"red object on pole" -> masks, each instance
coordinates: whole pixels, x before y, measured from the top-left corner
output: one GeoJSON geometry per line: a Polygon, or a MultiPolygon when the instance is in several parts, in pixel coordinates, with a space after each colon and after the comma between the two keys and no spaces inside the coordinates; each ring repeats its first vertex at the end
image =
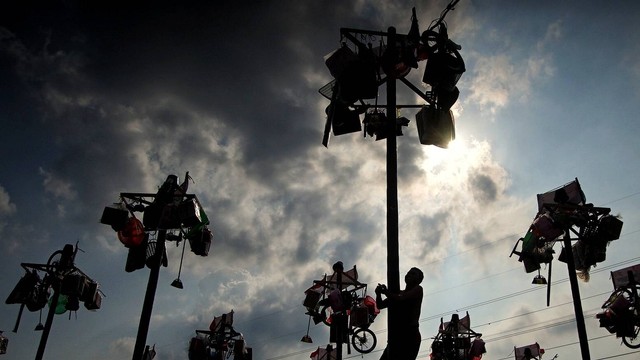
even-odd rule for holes
{"type": "Polygon", "coordinates": [[[143,223],[135,217],[128,218],[128,220],[123,229],[117,233],[118,235],[118,239],[122,242],[125,247],[134,247],[138,246],[143,242],[145,235],[145,231],[143,223]]]}

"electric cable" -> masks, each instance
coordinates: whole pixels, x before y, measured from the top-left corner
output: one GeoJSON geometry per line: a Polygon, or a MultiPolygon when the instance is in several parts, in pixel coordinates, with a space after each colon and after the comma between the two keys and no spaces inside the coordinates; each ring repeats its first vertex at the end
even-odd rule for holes
{"type": "MultiPolygon", "coordinates": [[[[510,234],[491,241],[483,243],[473,248],[467,249],[424,264],[429,265],[436,263],[441,262],[453,257],[462,255],[505,240],[511,239],[518,235],[510,234]]],[[[467,307],[460,307],[464,309],[469,309],[483,306],[541,289],[541,287],[527,289],[470,305],[467,307]]],[[[533,313],[573,303],[569,302],[537,310],[528,313],[516,315],[508,318],[496,320],[478,326],[484,326],[499,322],[508,320],[533,313]]],[[[592,274],[625,264],[636,261],[640,258],[634,258],[617,263],[597,268],[591,271],[592,274]]],[[[266,360],[275,360],[301,354],[306,352],[315,350],[315,348],[309,350],[305,350],[292,354],[285,354],[275,357],[266,360]]],[[[435,291],[424,295],[426,296],[448,291],[454,288],[465,286],[471,283],[470,282],[435,291]]],[[[420,319],[420,322],[432,320],[458,311],[455,310],[420,319]]],[[[609,204],[636,196],[640,195],[640,191],[611,201],[604,204],[609,204]]],[[[477,279],[472,282],[483,280],[515,270],[516,268],[493,274],[477,279]]],[[[262,318],[283,312],[284,310],[280,310],[270,314],[262,315],[255,319],[262,318]]],[[[635,233],[640,232],[640,229],[622,234],[621,238],[635,233]]],[[[554,282],[552,286],[568,281],[568,277],[554,282]]],[[[592,295],[581,299],[587,299],[602,295],[607,293],[592,295]]],[[[281,335],[275,338],[280,338],[295,334],[290,333],[281,335]]],[[[381,333],[387,331],[387,329],[380,329],[374,333],[381,333]]],[[[264,341],[275,339],[271,338],[264,341]]],[[[247,322],[252,320],[246,320],[247,322]]],[[[496,339],[501,340],[502,338],[496,339]]]]}
{"type": "MultiPolygon", "coordinates": [[[[574,322],[576,318],[541,326],[538,323],[534,325],[534,328],[519,333],[502,336],[488,341],[497,341],[502,340],[529,332],[540,330],[550,327],[565,325],[574,322]]],[[[483,306],[492,303],[517,296],[536,290],[543,289],[543,287],[534,287],[536,288],[527,289],[475,304],[462,308],[466,309],[483,306]]],[[[591,273],[601,272],[609,269],[640,260],[640,256],[613,264],[598,268],[591,273]]],[[[439,317],[450,314],[457,311],[450,311],[436,315],[420,319],[420,322],[436,319],[439,317]]],[[[290,356],[299,355],[300,353],[294,354],[284,354],[278,357],[266,359],[267,360],[276,360],[285,358],[290,356]]],[[[572,304],[573,301],[534,311],[537,312],[547,310],[554,307],[571,304],[572,304]]],[[[593,295],[582,298],[581,296],[581,301],[606,294],[609,292],[593,295]]],[[[555,282],[552,286],[556,284],[568,281],[568,277],[555,282]]],[[[506,320],[507,319],[500,319],[481,325],[483,326],[489,324],[506,320]]],[[[373,332],[378,334],[388,331],[384,328],[373,332]]],[[[515,318],[519,316],[524,316],[529,313],[513,316],[510,318],[515,318]]],[[[586,313],[585,315],[591,316],[596,314],[591,314],[586,313]]],[[[422,340],[425,341],[430,338],[426,338],[422,340]]],[[[316,348],[309,350],[312,351],[316,348]]],[[[285,335],[277,337],[279,338],[285,335]]],[[[372,351],[376,352],[377,350],[372,351]]]]}

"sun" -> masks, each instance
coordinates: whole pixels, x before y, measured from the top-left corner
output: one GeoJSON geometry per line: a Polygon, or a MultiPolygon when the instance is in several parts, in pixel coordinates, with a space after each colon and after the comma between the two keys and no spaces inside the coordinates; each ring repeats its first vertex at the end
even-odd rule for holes
{"type": "Polygon", "coordinates": [[[448,150],[452,152],[460,151],[464,146],[464,142],[460,139],[454,139],[449,142],[446,150],[448,150]]]}
{"type": "Polygon", "coordinates": [[[442,148],[435,146],[424,146],[423,151],[424,155],[424,166],[427,167],[440,166],[447,163],[463,161],[468,151],[467,141],[464,139],[458,138],[451,141],[446,148],[442,148]]]}

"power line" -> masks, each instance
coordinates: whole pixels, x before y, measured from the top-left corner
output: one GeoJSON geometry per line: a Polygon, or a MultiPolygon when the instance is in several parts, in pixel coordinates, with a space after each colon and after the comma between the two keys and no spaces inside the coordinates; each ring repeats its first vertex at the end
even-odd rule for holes
{"type": "MultiPolygon", "coordinates": [[[[514,238],[519,235],[514,233],[504,236],[495,240],[486,242],[474,248],[455,253],[447,256],[424,264],[425,265],[430,265],[434,263],[445,261],[447,259],[467,253],[498,242],[514,238]]],[[[518,269],[520,267],[515,267],[499,273],[489,275],[450,287],[423,294],[425,297],[428,296],[464,286],[483,280],[510,272],[518,269]]],[[[258,319],[275,315],[288,310],[283,309],[242,321],[248,323],[258,319]]],[[[640,259],[639,257],[601,268],[596,269],[591,273],[596,273],[612,267],[620,266],[622,264],[632,262],[640,259]]],[[[420,319],[421,322],[435,319],[448,314],[452,312],[448,312],[429,319],[420,319]]],[[[638,192],[613,201],[614,202],[634,196],[640,193],[638,192]]],[[[620,238],[640,231],[640,229],[622,234],[620,238]]],[[[568,281],[568,278],[564,278],[551,285],[568,281]]],[[[526,292],[524,293],[537,290],[537,288],[522,291],[526,292]]],[[[519,294],[514,294],[510,296],[516,296],[519,294]]]]}
{"type": "MultiPolygon", "coordinates": [[[[564,325],[575,322],[575,318],[546,325],[533,327],[528,329],[495,338],[489,341],[499,341],[533,331],[537,331],[551,327],[564,325]]],[[[468,309],[483,306],[541,289],[541,287],[527,289],[470,305],[471,306],[461,308],[468,309]]],[[[464,254],[512,237],[512,234],[504,237],[482,244],[474,248],[465,250],[430,262],[424,265],[428,265],[446,260],[452,257],[464,254]]],[[[561,304],[497,320],[479,326],[489,325],[493,323],[504,321],[557,307],[573,303],[571,301],[561,304]]],[[[596,273],[636,261],[640,258],[635,258],[623,261],[614,264],[596,268],[592,273],[596,273]]],[[[317,348],[313,348],[308,350],[303,350],[295,353],[285,354],[267,359],[268,360],[276,360],[311,352],[317,348]]],[[[420,319],[421,322],[432,320],[454,312],[450,311],[444,313],[420,319]]],[[[467,285],[470,283],[464,283],[446,289],[442,289],[425,295],[430,295],[446,291],[455,288],[467,285]]],[[[637,353],[638,352],[632,352],[596,359],[597,360],[604,360],[637,353]]],[[[494,274],[472,281],[475,282],[506,273],[515,270],[511,269],[497,274],[494,274]]],[[[629,198],[640,194],[640,191],[613,201],[614,202],[629,198]]],[[[554,347],[548,348],[548,350],[578,344],[575,342],[554,347]]],[[[563,279],[557,280],[551,286],[568,281],[568,277],[563,279]]],[[[625,237],[640,231],[640,230],[635,230],[621,235],[625,237]]],[[[606,294],[605,292],[580,299],[587,299],[606,294]]],[[[595,340],[610,336],[595,337],[588,340],[595,340]]],[[[382,329],[375,332],[380,334],[388,329],[382,329]]],[[[362,356],[358,355],[347,357],[345,359],[362,356]]],[[[378,352],[383,350],[379,349],[372,352],[378,352]]]]}
{"type": "Polygon", "coordinates": [[[614,200],[604,203],[603,206],[608,205],[612,203],[636,196],[639,195],[640,195],[640,192],[636,192],[631,194],[630,194],[614,200]]]}
{"type": "MultiPolygon", "coordinates": [[[[466,310],[486,305],[521,295],[537,290],[544,289],[544,287],[535,287],[533,288],[523,290],[496,298],[470,305],[462,308],[466,310]]],[[[595,269],[592,273],[597,273],[635,261],[640,260],[640,256],[632,259],[625,260],[617,263],[595,269]]],[[[420,322],[423,322],[439,318],[457,311],[449,311],[428,317],[420,319],[420,322]]],[[[555,282],[552,286],[568,281],[568,277],[555,282]]],[[[387,329],[386,328],[375,331],[376,335],[377,334],[387,331],[387,329]]],[[[604,294],[595,295],[583,298],[584,299],[588,299],[592,297],[607,294],[603,293],[604,294]]],[[[543,311],[551,308],[547,308],[538,310],[536,311],[543,311]]],[[[503,321],[506,319],[501,319],[493,322],[498,322],[503,321]]],[[[573,302],[568,302],[562,305],[570,304],[573,302]]],[[[277,337],[279,338],[288,335],[288,334],[277,337]]],[[[288,357],[286,354],[282,356],[288,357]]],[[[571,320],[575,322],[575,319],[571,320]]]]}
{"type": "MultiPolygon", "coordinates": [[[[622,354],[615,355],[593,359],[596,360],[603,360],[629,355],[636,354],[640,351],[636,351],[634,352],[630,352],[622,354]]],[[[546,351],[574,345],[579,344],[579,342],[571,342],[573,343],[569,343],[551,347],[545,347],[546,351]]],[[[589,341],[598,340],[604,338],[608,338],[612,336],[610,335],[602,335],[604,336],[600,336],[588,339],[589,341]]],[[[499,358],[494,360],[509,360],[513,358],[509,355],[508,357],[499,358]]]]}
{"type": "MultiPolygon", "coordinates": [[[[440,258],[424,264],[425,266],[444,261],[450,258],[464,254],[496,243],[502,241],[510,239],[518,235],[513,233],[494,240],[486,242],[475,247],[440,258]]],[[[499,301],[522,295],[534,291],[541,289],[539,288],[526,289],[521,291],[478,303],[462,308],[466,309],[470,309],[487,305],[499,301]]],[[[452,287],[435,291],[424,295],[426,296],[438,293],[443,292],[475,282],[503,274],[518,269],[514,268],[495,274],[494,274],[452,287]]],[[[625,261],[595,270],[591,273],[596,273],[623,264],[638,260],[639,258],[635,258],[630,260],[625,261]]],[[[420,322],[432,320],[449,314],[458,310],[441,313],[427,318],[420,319],[420,322]]],[[[640,191],[614,200],[607,203],[608,204],[623,200],[640,194],[640,191]]],[[[282,310],[257,317],[255,319],[262,318],[277,314],[286,310],[282,310]]],[[[557,281],[551,286],[568,281],[568,277],[557,281]]],[[[625,233],[621,237],[630,235],[640,230],[625,233]]],[[[380,333],[386,331],[386,329],[381,329],[375,332],[380,333]]],[[[288,336],[289,334],[278,336],[278,338],[288,336]]],[[[505,319],[494,321],[495,322],[504,321],[505,319]]],[[[542,308],[540,311],[547,310],[542,308]]]]}
{"type": "MultiPolygon", "coordinates": [[[[505,318],[497,320],[492,321],[487,323],[475,326],[473,328],[478,328],[483,326],[492,325],[496,323],[508,320],[511,320],[518,317],[529,315],[543,311],[549,310],[557,307],[564,306],[574,303],[572,301],[567,302],[551,306],[523,313],[505,318]]],[[[608,294],[611,292],[604,292],[601,293],[581,298],[581,300],[584,300],[608,294]]]]}
{"type": "MultiPolygon", "coordinates": [[[[540,290],[545,288],[543,287],[536,287],[532,288],[523,290],[513,293],[505,295],[485,301],[470,305],[462,307],[465,310],[483,306],[489,304],[500,301],[517,296],[525,294],[531,292],[540,290]]],[[[627,260],[614,264],[603,267],[598,268],[591,273],[596,273],[604,271],[630,262],[634,262],[640,260],[640,256],[632,259],[627,260]]],[[[458,310],[443,313],[429,317],[421,319],[420,322],[436,319],[445,315],[450,314],[458,310]]],[[[568,278],[565,278],[558,280],[553,283],[552,286],[568,281],[568,278]]]]}
{"type": "Polygon", "coordinates": [[[640,351],[636,351],[634,352],[630,352],[622,354],[615,355],[599,358],[593,360],[601,360],[610,359],[618,357],[625,356],[629,355],[638,354],[640,351]]]}
{"type": "MultiPolygon", "coordinates": [[[[470,305],[462,308],[466,310],[477,307],[479,307],[499,301],[542,289],[545,287],[535,287],[509,294],[485,301],[470,305]]],[[[542,325],[536,324],[534,328],[523,330],[519,333],[515,333],[510,335],[506,335],[486,341],[497,341],[502,340],[529,332],[536,331],[551,327],[563,325],[575,322],[575,318],[546,325],[542,325]]],[[[613,264],[598,268],[591,273],[597,273],[626,264],[640,260],[640,256],[613,264]]],[[[312,352],[315,348],[296,353],[284,354],[274,358],[270,358],[265,360],[277,360],[301,354],[307,352],[312,352]]],[[[421,322],[437,319],[457,311],[457,310],[442,313],[420,319],[421,322]]],[[[489,322],[481,326],[527,315],[531,312],[489,322]]],[[[573,302],[568,302],[550,307],[541,309],[532,312],[536,312],[547,310],[559,306],[570,304],[573,302]]],[[[599,294],[593,295],[580,299],[584,300],[607,294],[607,292],[599,294]]],[[[561,283],[568,281],[568,277],[555,282],[552,286],[561,283]]],[[[388,330],[385,328],[375,331],[376,335],[388,330]]]]}

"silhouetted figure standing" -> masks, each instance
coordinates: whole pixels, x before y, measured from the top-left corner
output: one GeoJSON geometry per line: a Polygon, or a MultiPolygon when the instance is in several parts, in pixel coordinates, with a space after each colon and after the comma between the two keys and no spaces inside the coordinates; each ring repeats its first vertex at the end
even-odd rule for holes
{"type": "Polygon", "coordinates": [[[419,351],[421,340],[421,335],[419,331],[419,320],[423,295],[423,290],[420,284],[424,277],[423,272],[419,269],[414,267],[409,270],[405,276],[405,281],[406,285],[405,289],[396,294],[390,293],[385,285],[378,285],[375,290],[377,306],[381,309],[389,307],[394,313],[394,317],[403,325],[396,327],[401,332],[397,336],[399,343],[393,347],[394,354],[390,357],[388,353],[388,346],[384,351],[380,359],[383,360],[415,360],[419,351]],[[386,298],[382,299],[383,294],[386,298]]]}

